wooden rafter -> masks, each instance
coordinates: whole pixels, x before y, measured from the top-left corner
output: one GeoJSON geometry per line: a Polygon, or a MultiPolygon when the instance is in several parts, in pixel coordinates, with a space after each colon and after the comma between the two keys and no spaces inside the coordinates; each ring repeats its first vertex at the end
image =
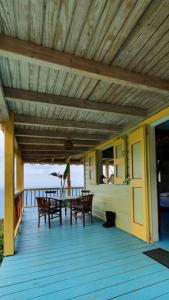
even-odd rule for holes
{"type": "Polygon", "coordinates": [[[2,123],[8,120],[9,118],[9,114],[5,98],[4,97],[4,92],[2,87],[1,78],[0,81],[0,123],[2,123]]]}
{"type": "Polygon", "coordinates": [[[92,130],[106,131],[111,132],[117,132],[121,130],[122,130],[122,128],[118,126],[116,126],[105,124],[83,121],[78,122],[80,121],[63,120],[47,119],[22,115],[15,115],[15,124],[16,124],[40,126],[46,127],[45,126],[53,128],[60,128],[58,127],[65,128],[71,128],[82,129],[87,130],[85,129],[92,130]]]}
{"type": "MultiPolygon", "coordinates": [[[[25,157],[24,159],[24,163],[37,164],[37,163],[40,164],[66,164],[66,158],[61,159],[63,158],[56,159],[50,158],[36,159],[38,158],[25,157]]],[[[70,156],[71,164],[75,164],[80,165],[78,164],[83,164],[82,158],[76,159],[75,159],[71,157],[70,156]]]]}
{"type": "Polygon", "coordinates": [[[82,153],[76,153],[72,152],[68,153],[62,152],[64,151],[57,153],[59,152],[55,152],[43,153],[40,151],[35,152],[37,153],[27,152],[22,152],[22,154],[23,158],[27,157],[39,159],[46,158],[48,159],[53,158],[57,159],[58,158],[66,158],[64,157],[68,158],[69,156],[76,155],[76,154],[80,155],[82,153]]]}
{"type": "Polygon", "coordinates": [[[119,68],[120,67],[109,66],[105,64],[76,56],[52,49],[36,44],[29,42],[21,40],[0,34],[0,54],[5,57],[10,57],[16,59],[23,60],[32,63],[49,67],[68,72],[72,72],[76,74],[86,76],[92,78],[126,86],[129,86],[153,92],[158,92],[167,95],[169,94],[169,81],[150,77],[148,75],[144,75],[119,68]]]}
{"type": "Polygon", "coordinates": [[[99,133],[95,134],[91,133],[89,134],[83,133],[83,135],[76,132],[77,133],[64,132],[66,133],[57,132],[57,133],[53,131],[44,129],[40,131],[41,130],[22,129],[15,128],[15,136],[20,137],[25,137],[47,138],[52,140],[55,139],[59,139],[57,138],[64,140],[69,137],[70,138],[78,141],[79,140],[90,140],[90,143],[92,140],[94,144],[95,141],[100,141],[106,139],[104,138],[108,138],[108,134],[107,136],[104,134],[99,133]]]}
{"type": "Polygon", "coordinates": [[[58,95],[48,94],[31,91],[21,90],[22,89],[5,88],[4,91],[5,97],[7,100],[14,101],[24,102],[28,101],[31,102],[44,104],[48,105],[52,105],[56,106],[57,105],[74,109],[89,111],[115,113],[128,115],[139,116],[145,116],[146,112],[142,109],[130,106],[114,105],[115,104],[100,103],[95,101],[91,101],[87,100],[74,98],[58,95]]]}
{"type": "Polygon", "coordinates": [[[51,152],[59,152],[72,153],[72,152],[76,153],[81,151],[82,152],[87,150],[86,147],[81,147],[75,148],[72,150],[65,150],[63,146],[57,146],[51,145],[53,146],[46,145],[48,146],[42,145],[20,145],[20,150],[24,152],[27,151],[47,151],[48,153],[51,152]]]}
{"type": "MultiPolygon", "coordinates": [[[[19,145],[47,145],[51,146],[64,145],[64,143],[66,139],[52,138],[51,140],[51,138],[27,137],[18,137],[17,140],[19,145]]],[[[97,142],[96,141],[88,140],[79,140],[71,139],[73,145],[77,147],[84,146],[88,147],[89,146],[93,146],[97,144],[97,142]]]]}

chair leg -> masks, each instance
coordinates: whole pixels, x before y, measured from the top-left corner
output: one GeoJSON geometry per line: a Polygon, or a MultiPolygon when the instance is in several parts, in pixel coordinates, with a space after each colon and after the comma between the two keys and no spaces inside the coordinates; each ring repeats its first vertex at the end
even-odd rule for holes
{"type": "Polygon", "coordinates": [[[91,214],[91,222],[93,225],[93,220],[92,211],[91,214]]]}
{"type": "Polygon", "coordinates": [[[44,214],[44,219],[46,224],[46,214],[44,214]]]}
{"type": "Polygon", "coordinates": [[[38,227],[40,227],[40,214],[38,214],[38,227]]]}
{"type": "Polygon", "coordinates": [[[85,213],[83,211],[82,215],[83,213],[83,226],[85,226],[85,213]]]}
{"type": "MultiPolygon", "coordinates": [[[[67,215],[67,206],[65,206],[65,215],[67,215]]],[[[66,203],[66,205],[67,205],[67,204],[66,203]]]]}
{"type": "Polygon", "coordinates": [[[48,215],[48,222],[49,228],[51,228],[50,215],[49,213],[48,215]]]}

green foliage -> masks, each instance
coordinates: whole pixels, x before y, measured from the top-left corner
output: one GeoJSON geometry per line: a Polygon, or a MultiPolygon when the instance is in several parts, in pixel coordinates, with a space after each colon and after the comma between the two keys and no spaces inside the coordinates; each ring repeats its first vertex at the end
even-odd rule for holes
{"type": "Polygon", "coordinates": [[[71,164],[67,163],[65,170],[63,174],[64,175],[54,172],[49,175],[51,175],[57,177],[61,179],[63,178],[64,182],[65,181],[68,175],[70,169],[70,165],[71,164]]]}
{"type": "Polygon", "coordinates": [[[0,264],[2,262],[3,258],[3,221],[4,220],[0,219],[0,264]]]}
{"type": "Polygon", "coordinates": [[[69,163],[67,163],[66,168],[63,175],[63,179],[66,180],[67,177],[69,172],[70,167],[69,163]]]}

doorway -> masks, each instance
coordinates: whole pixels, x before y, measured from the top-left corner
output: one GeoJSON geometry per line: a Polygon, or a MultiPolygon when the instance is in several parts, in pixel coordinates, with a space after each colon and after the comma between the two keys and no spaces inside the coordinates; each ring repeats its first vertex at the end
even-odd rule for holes
{"type": "Polygon", "coordinates": [[[156,180],[157,184],[158,212],[158,227],[159,239],[158,243],[161,247],[169,249],[169,121],[167,121],[160,124],[155,127],[155,133],[156,155],[156,180]]]}

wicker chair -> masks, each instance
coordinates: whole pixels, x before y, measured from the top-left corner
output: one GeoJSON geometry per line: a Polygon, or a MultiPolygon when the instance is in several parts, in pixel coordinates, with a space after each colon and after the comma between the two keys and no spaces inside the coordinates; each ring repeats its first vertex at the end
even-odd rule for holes
{"type": "Polygon", "coordinates": [[[74,200],[72,203],[72,214],[75,218],[76,222],[77,220],[78,214],[81,214],[83,218],[83,226],[85,226],[85,215],[87,215],[91,217],[91,223],[93,223],[92,212],[92,208],[93,194],[87,194],[89,195],[81,196],[83,197],[79,200],[74,200]]]}
{"type": "Polygon", "coordinates": [[[89,195],[90,194],[90,190],[83,190],[81,191],[82,195],[82,196],[89,195]]]}
{"type": "Polygon", "coordinates": [[[48,216],[48,224],[50,229],[51,227],[51,219],[53,219],[59,217],[60,219],[60,225],[62,222],[62,217],[60,203],[56,201],[55,202],[55,207],[52,202],[52,207],[51,204],[51,198],[39,197],[35,199],[37,199],[38,211],[38,228],[40,225],[40,218],[44,216],[45,224],[46,222],[46,216],[48,216]]]}

